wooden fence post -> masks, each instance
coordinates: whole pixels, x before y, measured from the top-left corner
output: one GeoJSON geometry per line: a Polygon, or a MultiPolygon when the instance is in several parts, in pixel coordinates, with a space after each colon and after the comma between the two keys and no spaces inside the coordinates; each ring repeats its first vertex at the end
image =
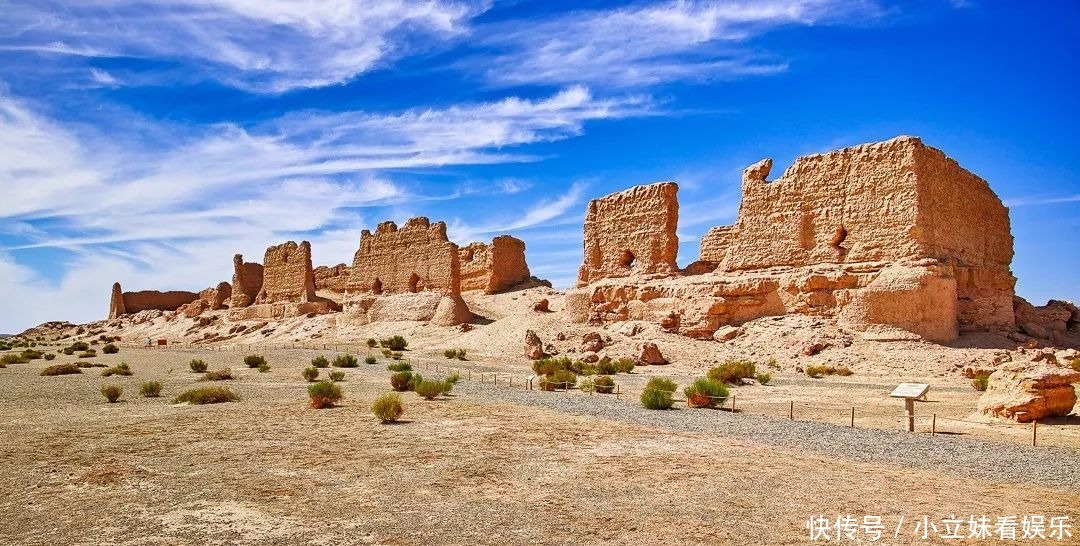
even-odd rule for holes
{"type": "Polygon", "coordinates": [[[793,420],[793,400],[791,400],[789,406],[789,420],[793,420]]]}
{"type": "Polygon", "coordinates": [[[1032,446],[1035,447],[1037,446],[1037,421],[1032,420],[1032,446]]]}
{"type": "Polygon", "coordinates": [[[936,434],[936,413],[932,414],[932,437],[937,435],[936,434]]]}
{"type": "Polygon", "coordinates": [[[854,428],[855,408],[856,407],[851,407],[850,416],[850,428],[854,428]]]}

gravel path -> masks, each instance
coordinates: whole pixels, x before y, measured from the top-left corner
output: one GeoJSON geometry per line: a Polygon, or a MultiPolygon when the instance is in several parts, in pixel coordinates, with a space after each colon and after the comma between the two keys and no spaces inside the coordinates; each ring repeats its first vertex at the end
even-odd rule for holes
{"type": "MultiPolygon", "coordinates": [[[[884,430],[852,428],[811,421],[793,421],[752,414],[732,414],[726,411],[683,409],[663,411],[647,410],[634,401],[618,400],[608,395],[587,396],[576,392],[571,393],[532,391],[462,380],[454,389],[456,395],[474,397],[490,401],[530,405],[568,413],[686,432],[707,433],[774,447],[814,450],[826,455],[867,462],[893,464],[911,468],[919,468],[992,481],[1032,484],[1055,488],[1080,489],[1080,450],[1056,447],[1034,447],[988,442],[975,439],[884,430]]],[[[385,375],[378,371],[368,369],[369,373],[385,375]]]]}

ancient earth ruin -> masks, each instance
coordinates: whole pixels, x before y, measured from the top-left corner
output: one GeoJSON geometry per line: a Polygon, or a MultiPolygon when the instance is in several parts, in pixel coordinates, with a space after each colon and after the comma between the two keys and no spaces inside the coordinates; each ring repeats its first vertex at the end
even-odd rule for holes
{"type": "Polygon", "coordinates": [[[670,182],[635,188],[589,202],[586,219],[583,263],[576,291],[568,295],[567,308],[575,320],[601,323],[632,319],[677,322],[680,333],[697,338],[710,338],[723,325],[737,325],[758,317],[796,313],[835,318],[841,326],[872,339],[919,337],[936,342],[955,339],[959,331],[1013,328],[1013,277],[1009,268],[1013,252],[1007,210],[985,181],[960,167],[955,161],[911,136],[799,158],[779,179],[767,181],[772,160],[764,160],[744,170],[740,210],[735,224],[715,228],[702,238],[700,260],[681,272],[675,265],[677,211],[676,186],[670,182]]]}
{"type": "Polygon", "coordinates": [[[475,242],[459,249],[459,258],[461,273],[461,291],[481,290],[489,294],[501,292],[526,282],[531,277],[525,256],[525,243],[519,239],[506,235],[494,237],[490,244],[475,242]]]}
{"type": "Polygon", "coordinates": [[[233,259],[234,274],[233,272],[231,307],[235,308],[246,307],[255,301],[262,287],[263,281],[263,265],[256,263],[244,262],[242,254],[236,254],[233,259]]]}
{"type": "Polygon", "coordinates": [[[368,230],[362,231],[359,249],[355,254],[350,275],[350,291],[369,292],[376,295],[387,294],[417,293],[423,291],[434,291],[450,294],[459,294],[461,277],[457,246],[448,240],[444,221],[432,224],[426,217],[410,218],[401,229],[392,221],[380,223],[373,234],[368,230]]]}
{"type": "Polygon", "coordinates": [[[199,294],[193,292],[179,291],[149,291],[123,292],[118,281],[112,285],[109,315],[110,320],[126,314],[133,314],[148,310],[175,310],[184,305],[199,299],[199,294]]]}

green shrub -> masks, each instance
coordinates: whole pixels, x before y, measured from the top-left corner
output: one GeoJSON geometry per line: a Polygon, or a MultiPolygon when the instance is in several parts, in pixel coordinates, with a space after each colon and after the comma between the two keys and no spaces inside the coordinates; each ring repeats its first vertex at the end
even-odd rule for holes
{"type": "Polygon", "coordinates": [[[560,370],[569,370],[573,364],[570,359],[565,357],[547,357],[533,362],[532,367],[533,371],[538,375],[550,375],[560,370]]]}
{"type": "Polygon", "coordinates": [[[82,374],[80,367],[75,364],[68,363],[66,364],[60,364],[48,366],[40,372],[40,376],[54,376],[72,374],[82,374]]]}
{"type": "Polygon", "coordinates": [[[122,362],[122,363],[104,370],[101,375],[104,377],[108,377],[114,375],[128,376],[133,375],[133,373],[127,364],[122,362]]]}
{"type": "MultiPolygon", "coordinates": [[[[594,366],[594,373],[604,375],[611,375],[617,373],[617,367],[614,361],[610,357],[606,356],[599,360],[596,366],[594,366]]],[[[589,376],[594,374],[585,374],[589,376]]]]}
{"type": "Polygon", "coordinates": [[[593,392],[595,389],[595,385],[593,380],[591,377],[587,377],[581,380],[578,384],[578,388],[583,392],[593,392]]]}
{"type": "Polygon", "coordinates": [[[108,343],[101,348],[103,354],[115,354],[119,352],[119,347],[112,343],[108,343]]]}
{"type": "Polygon", "coordinates": [[[820,378],[826,375],[832,375],[849,376],[853,374],[853,371],[846,366],[837,367],[830,365],[812,365],[805,368],[805,373],[812,378],[820,378]]]}
{"type": "Polygon", "coordinates": [[[31,349],[27,349],[21,352],[23,357],[29,360],[42,359],[44,355],[43,351],[39,351],[31,349]]]}
{"type": "Polygon", "coordinates": [[[333,370],[328,373],[330,380],[335,381],[344,381],[346,375],[344,371],[338,370],[333,370]]]}
{"type": "Polygon", "coordinates": [[[83,352],[77,355],[79,359],[80,358],[93,358],[97,356],[97,355],[96,351],[91,349],[83,352]]]}
{"type": "Polygon", "coordinates": [[[408,345],[407,341],[403,336],[395,335],[394,336],[381,340],[380,345],[393,351],[404,351],[408,345]]]}
{"type": "Polygon", "coordinates": [[[384,358],[390,358],[393,353],[394,352],[389,349],[383,349],[382,348],[381,353],[384,358]]]}
{"type": "Polygon", "coordinates": [[[1072,370],[1080,372],[1080,356],[1079,356],[1072,358],[1070,362],[1070,367],[1072,370]]]}
{"type": "Polygon", "coordinates": [[[63,354],[70,356],[74,354],[75,350],[71,347],[67,347],[60,350],[63,354]]]}
{"type": "Polygon", "coordinates": [[[315,409],[322,409],[331,408],[344,397],[341,387],[332,381],[323,380],[315,383],[308,387],[309,401],[310,406],[315,409]]]}
{"type": "Polygon", "coordinates": [[[450,359],[454,359],[456,354],[456,350],[452,349],[446,349],[443,354],[445,358],[450,359]]]}
{"type": "Polygon", "coordinates": [[[258,368],[266,363],[265,358],[259,355],[249,355],[244,358],[244,364],[249,368],[258,368]]]}
{"type": "Polygon", "coordinates": [[[971,384],[974,389],[981,392],[987,390],[988,386],[988,376],[978,376],[971,380],[971,384]]]}
{"type": "Polygon", "coordinates": [[[373,365],[377,363],[377,361],[376,357],[372,356],[368,355],[370,356],[365,357],[364,362],[368,365],[373,365]]]}
{"type": "Polygon", "coordinates": [[[75,361],[75,365],[80,368],[106,368],[107,365],[100,363],[76,362],[75,361]]]}
{"type": "Polygon", "coordinates": [[[326,368],[330,366],[330,362],[325,356],[319,355],[311,360],[311,366],[315,368],[326,368]]]}
{"type": "Polygon", "coordinates": [[[378,344],[378,342],[373,338],[369,338],[366,343],[369,348],[375,348],[378,344]]]}
{"type": "Polygon", "coordinates": [[[266,363],[262,363],[258,368],[259,373],[265,373],[270,371],[271,369],[270,365],[266,363]]]}
{"type": "Polygon", "coordinates": [[[107,399],[109,403],[114,403],[118,401],[123,391],[121,387],[116,385],[105,385],[107,386],[102,386],[100,390],[103,396],[107,399]]]}
{"type": "Polygon", "coordinates": [[[229,368],[224,368],[224,369],[212,371],[205,373],[202,380],[207,381],[213,381],[230,380],[234,379],[229,368]]]}
{"type": "Polygon", "coordinates": [[[687,404],[692,407],[703,408],[714,408],[722,405],[729,395],[727,387],[724,382],[706,378],[698,378],[683,390],[687,398],[687,404]]]}
{"type": "Polygon", "coordinates": [[[56,354],[50,353],[46,353],[48,354],[44,354],[43,358],[47,361],[50,361],[56,358],[56,354]]]}
{"type": "Polygon", "coordinates": [[[457,349],[448,349],[444,351],[444,357],[448,359],[466,360],[467,349],[459,348],[457,349]]]}
{"type": "Polygon", "coordinates": [[[709,370],[707,377],[715,381],[730,383],[741,383],[742,379],[754,377],[756,372],[754,363],[747,360],[741,360],[733,359],[725,362],[719,366],[709,370]]]}
{"type": "Polygon", "coordinates": [[[26,363],[30,360],[26,358],[20,354],[10,353],[3,355],[0,359],[0,363],[5,365],[10,364],[26,363]]]}
{"type": "Polygon", "coordinates": [[[373,403],[371,409],[374,415],[383,423],[388,423],[395,422],[400,418],[404,411],[400,396],[396,393],[388,393],[376,399],[373,403]]]}
{"type": "Polygon", "coordinates": [[[648,389],[643,391],[640,397],[641,404],[647,409],[660,410],[670,409],[674,403],[671,393],[655,389],[651,390],[648,389]]]}
{"type": "Polygon", "coordinates": [[[616,383],[612,377],[608,375],[600,375],[593,379],[594,391],[601,394],[609,394],[614,392],[616,387],[616,383]]]}
{"type": "Polygon", "coordinates": [[[144,397],[150,398],[159,397],[163,387],[162,383],[155,381],[144,382],[140,387],[140,394],[144,397]]]}
{"type": "Polygon", "coordinates": [[[411,364],[407,362],[397,362],[387,365],[388,371],[397,372],[408,371],[412,371],[411,364]]]}
{"type": "Polygon", "coordinates": [[[238,401],[239,397],[227,387],[215,386],[205,386],[188,390],[179,395],[173,400],[173,404],[187,403],[194,404],[211,404],[238,401]]]}
{"type": "Polygon", "coordinates": [[[446,381],[452,384],[455,384],[460,381],[461,377],[459,372],[453,372],[446,376],[446,381]]]}
{"type": "Polygon", "coordinates": [[[770,373],[757,373],[755,376],[755,380],[761,385],[766,385],[770,382],[772,377],[770,373]]]}
{"type": "Polygon", "coordinates": [[[394,351],[390,353],[390,357],[395,360],[399,360],[403,358],[403,353],[394,351]]]}
{"type": "Polygon", "coordinates": [[[558,370],[549,375],[541,376],[538,386],[541,390],[548,391],[553,391],[561,389],[569,389],[575,387],[577,380],[577,375],[571,370],[562,369],[564,370],[558,370]]]}
{"type": "Polygon", "coordinates": [[[89,344],[84,341],[78,341],[73,343],[69,347],[74,351],[85,351],[90,348],[89,344]]]}
{"type": "Polygon", "coordinates": [[[844,376],[844,377],[853,375],[854,372],[846,366],[840,366],[835,369],[835,373],[840,376],[844,376]]]}
{"type": "Polygon", "coordinates": [[[314,382],[317,378],[319,374],[319,369],[310,365],[302,370],[302,377],[308,382],[314,382]]]}
{"type": "Polygon", "coordinates": [[[209,368],[206,362],[200,359],[192,359],[189,364],[191,371],[197,373],[204,373],[209,368]]]}
{"type": "Polygon", "coordinates": [[[444,383],[441,381],[426,379],[418,382],[415,386],[414,391],[419,395],[427,400],[431,400],[443,393],[444,387],[444,383]]]}
{"type": "Polygon", "coordinates": [[[442,386],[441,394],[445,396],[450,394],[452,392],[453,388],[457,381],[451,381],[450,378],[446,378],[440,382],[442,386]]]}
{"type": "Polygon", "coordinates": [[[391,375],[390,380],[390,384],[395,391],[402,392],[410,390],[413,372],[407,371],[400,371],[391,375]]]}
{"type": "Polygon", "coordinates": [[[358,366],[358,361],[356,357],[350,354],[342,354],[335,357],[332,364],[334,367],[343,368],[354,368],[358,366]]]}

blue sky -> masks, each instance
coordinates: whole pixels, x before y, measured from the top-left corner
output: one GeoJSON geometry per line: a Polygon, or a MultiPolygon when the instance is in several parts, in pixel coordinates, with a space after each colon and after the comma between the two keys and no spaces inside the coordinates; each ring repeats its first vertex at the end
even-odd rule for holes
{"type": "Polygon", "coordinates": [[[641,183],[672,179],[680,182],[680,265],[696,259],[699,235],[736,217],[740,171],[763,157],[773,157],[777,176],[796,156],[907,134],[918,135],[988,181],[1011,209],[1019,293],[1039,304],[1050,298],[1080,300],[1080,173],[1076,151],[1080,3],[1038,2],[766,0],[755,2],[582,2],[472,1],[290,2],[247,0],[105,1],[0,1],[0,293],[0,332],[20,330],[46,320],[88,321],[105,316],[110,283],[119,279],[126,289],[200,289],[230,278],[233,253],[259,260],[266,246],[290,239],[312,241],[316,264],[350,263],[361,229],[419,214],[447,221],[452,239],[462,244],[508,232],[526,241],[531,270],[561,287],[571,284],[581,260],[581,225],[587,200],[641,183]]]}

